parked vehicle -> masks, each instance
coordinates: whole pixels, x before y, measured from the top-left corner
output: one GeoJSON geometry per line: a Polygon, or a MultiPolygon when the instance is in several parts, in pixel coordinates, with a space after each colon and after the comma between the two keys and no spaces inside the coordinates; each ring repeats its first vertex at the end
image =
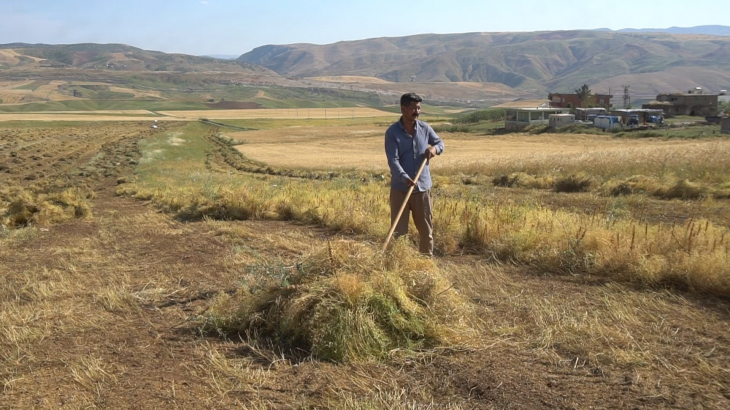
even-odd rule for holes
{"type": "Polygon", "coordinates": [[[600,116],[596,116],[593,122],[593,126],[606,130],[623,129],[623,124],[622,126],[619,116],[614,116],[602,115],[600,116]]]}
{"type": "Polygon", "coordinates": [[[658,125],[662,125],[664,122],[664,117],[662,116],[650,116],[646,119],[648,123],[652,123],[658,125]]]}
{"type": "Polygon", "coordinates": [[[636,127],[640,124],[638,115],[630,115],[628,120],[627,122],[627,126],[630,127],[636,127]]]}

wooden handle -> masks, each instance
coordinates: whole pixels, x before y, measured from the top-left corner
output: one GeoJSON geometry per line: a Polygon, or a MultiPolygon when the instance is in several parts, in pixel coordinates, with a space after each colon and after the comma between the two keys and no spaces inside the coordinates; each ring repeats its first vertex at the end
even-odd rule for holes
{"type": "MultiPolygon", "coordinates": [[[[396,228],[397,224],[403,213],[410,197],[416,185],[412,185],[409,189],[397,215],[394,220],[384,244],[382,250],[385,251],[394,232],[396,228]]],[[[421,174],[425,168],[426,164],[428,163],[428,159],[425,157],[414,179],[415,184],[417,184],[421,174]]]]}

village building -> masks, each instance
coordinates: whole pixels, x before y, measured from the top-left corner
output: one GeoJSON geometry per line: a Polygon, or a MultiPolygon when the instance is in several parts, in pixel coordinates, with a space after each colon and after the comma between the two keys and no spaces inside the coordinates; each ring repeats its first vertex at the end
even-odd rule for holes
{"type": "Polygon", "coordinates": [[[611,107],[610,101],[613,96],[606,94],[592,94],[587,97],[585,101],[581,101],[578,94],[572,94],[550,93],[548,97],[551,107],[560,108],[578,108],[601,107],[611,107]]]}
{"type": "Polygon", "coordinates": [[[564,108],[557,108],[540,107],[536,108],[505,108],[505,128],[508,130],[520,130],[532,125],[549,125],[551,114],[569,114],[570,109],[564,108]]]}
{"type": "Polygon", "coordinates": [[[721,122],[721,133],[726,134],[730,134],[730,117],[724,117],[721,122]]]}
{"type": "Polygon", "coordinates": [[[698,116],[710,116],[717,115],[718,111],[718,95],[714,94],[705,94],[700,86],[695,89],[690,90],[686,93],[664,93],[657,95],[656,100],[646,104],[642,105],[642,108],[653,109],[662,109],[667,116],[681,115],[698,116]]]}

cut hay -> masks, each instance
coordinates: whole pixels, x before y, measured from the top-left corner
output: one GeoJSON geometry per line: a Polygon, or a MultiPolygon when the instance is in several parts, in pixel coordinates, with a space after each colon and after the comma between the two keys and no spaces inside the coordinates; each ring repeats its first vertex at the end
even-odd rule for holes
{"type": "Polygon", "coordinates": [[[597,183],[594,177],[591,176],[584,173],[579,173],[577,174],[572,174],[566,177],[561,178],[556,181],[554,189],[557,192],[573,193],[578,192],[589,192],[597,183]]]}
{"type": "Polygon", "coordinates": [[[680,179],[677,183],[670,187],[665,189],[659,190],[655,195],[665,199],[698,199],[708,195],[709,191],[707,188],[696,183],[691,182],[685,179],[680,179]]]}
{"type": "Polygon", "coordinates": [[[662,184],[658,179],[641,175],[635,175],[623,180],[611,180],[605,184],[605,190],[609,195],[614,196],[637,194],[647,194],[652,195],[662,189],[662,184]]]}
{"type": "Polygon", "coordinates": [[[494,178],[492,182],[494,186],[505,187],[527,188],[530,189],[542,189],[551,188],[555,185],[553,179],[549,177],[538,177],[522,172],[517,172],[509,175],[502,175],[494,178]]]}
{"type": "Polygon", "coordinates": [[[0,192],[0,224],[10,228],[24,227],[34,225],[46,225],[56,223],[75,218],[82,218],[91,216],[90,200],[94,195],[92,191],[81,188],[69,188],[59,192],[45,193],[27,189],[14,188],[0,192]]]}
{"type": "Polygon", "coordinates": [[[293,353],[302,351],[316,359],[339,362],[383,359],[397,350],[426,349],[444,345],[465,344],[471,337],[472,310],[432,261],[417,254],[403,241],[396,242],[385,256],[376,247],[348,241],[337,241],[325,249],[310,255],[288,273],[274,275],[267,280],[258,275],[259,283],[252,287],[240,289],[233,297],[222,293],[211,305],[203,327],[209,332],[236,333],[265,340],[293,353]]]}

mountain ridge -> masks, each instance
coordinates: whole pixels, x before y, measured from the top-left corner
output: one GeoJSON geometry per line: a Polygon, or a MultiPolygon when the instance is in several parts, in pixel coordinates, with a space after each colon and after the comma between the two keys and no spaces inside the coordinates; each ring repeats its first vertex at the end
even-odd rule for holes
{"type": "Polygon", "coordinates": [[[85,69],[113,69],[119,71],[162,71],[183,72],[206,71],[235,72],[259,72],[265,74],[275,74],[266,68],[252,64],[206,56],[195,56],[178,53],[167,53],[151,50],[146,50],[125,44],[115,43],[106,44],[90,43],[67,44],[53,45],[16,42],[17,43],[0,44],[0,51],[6,51],[0,55],[0,70],[18,70],[45,67],[85,69]]]}
{"type": "Polygon", "coordinates": [[[238,61],[264,66],[284,76],[299,78],[323,76],[367,76],[400,83],[415,80],[421,82],[482,82],[501,83],[514,89],[537,94],[553,91],[571,91],[582,84],[610,86],[610,79],[619,77],[631,81],[627,76],[641,78],[636,90],[649,94],[666,90],[666,80],[653,80],[644,74],[674,72],[676,79],[668,81],[681,89],[697,86],[713,89],[727,88],[730,83],[730,37],[663,33],[629,33],[588,30],[567,30],[511,33],[424,34],[402,37],[384,37],[319,45],[301,43],[284,45],[264,45],[242,55],[238,61]],[[682,68],[703,68],[694,74],[682,68]]]}

